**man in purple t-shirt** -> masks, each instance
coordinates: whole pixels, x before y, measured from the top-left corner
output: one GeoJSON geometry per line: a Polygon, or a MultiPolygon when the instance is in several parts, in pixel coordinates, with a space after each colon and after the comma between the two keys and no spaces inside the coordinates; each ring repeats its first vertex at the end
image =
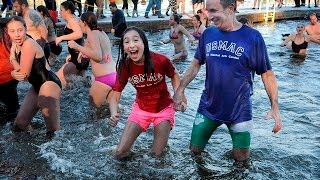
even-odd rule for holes
{"type": "Polygon", "coordinates": [[[265,118],[275,118],[274,134],[280,131],[282,124],[279,111],[278,102],[277,84],[276,79],[271,67],[263,38],[259,32],[238,22],[235,15],[236,7],[236,0],[211,0],[206,2],[209,18],[214,24],[214,26],[205,30],[200,39],[199,44],[192,63],[186,72],[174,96],[175,108],[178,110],[185,108],[186,100],[184,93],[185,88],[195,77],[200,69],[201,65],[206,64],[207,75],[205,81],[205,88],[203,91],[193,126],[190,145],[191,152],[198,153],[203,151],[209,139],[214,131],[222,124],[226,124],[232,137],[233,149],[233,156],[236,162],[243,166],[247,166],[249,162],[250,152],[249,150],[251,138],[252,122],[252,107],[251,96],[253,92],[253,78],[255,73],[261,76],[267,93],[271,103],[271,109],[265,118]]]}

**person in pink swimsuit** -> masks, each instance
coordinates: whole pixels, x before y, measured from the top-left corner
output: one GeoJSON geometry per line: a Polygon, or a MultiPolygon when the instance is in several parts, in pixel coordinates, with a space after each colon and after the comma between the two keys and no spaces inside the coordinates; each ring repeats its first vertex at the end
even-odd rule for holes
{"type": "Polygon", "coordinates": [[[97,27],[97,19],[93,12],[88,11],[88,12],[82,14],[80,19],[80,26],[83,33],[87,34],[87,38],[84,46],[79,45],[74,41],[68,41],[68,47],[76,50],[80,52],[78,60],[79,61],[86,59],[86,60],[90,61],[92,68],[92,72],[95,78],[95,80],[92,84],[89,95],[90,95],[90,104],[94,106],[99,108],[110,97],[112,93],[112,89],[115,83],[116,79],[116,65],[112,58],[111,49],[111,44],[109,39],[106,33],[97,27]]]}
{"type": "Polygon", "coordinates": [[[147,130],[150,124],[153,124],[154,130],[154,138],[151,153],[157,156],[162,155],[167,144],[170,132],[174,125],[174,112],[173,101],[166,82],[166,76],[171,79],[173,90],[175,91],[180,82],[179,74],[168,57],[166,56],[149,50],[148,41],[144,32],[144,31],[136,27],[130,27],[123,33],[119,47],[119,58],[117,64],[117,79],[115,87],[113,88],[114,94],[110,102],[110,110],[111,114],[110,123],[111,126],[116,126],[120,118],[117,108],[123,90],[129,81],[137,91],[136,98],[132,106],[132,110],[127,121],[119,143],[114,152],[114,156],[119,159],[127,157],[132,146],[139,135],[147,130]]]}

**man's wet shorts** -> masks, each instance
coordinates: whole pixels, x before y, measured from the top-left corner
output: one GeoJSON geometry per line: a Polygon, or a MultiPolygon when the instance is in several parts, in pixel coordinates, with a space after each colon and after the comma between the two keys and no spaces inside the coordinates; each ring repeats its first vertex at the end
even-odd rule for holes
{"type": "Polygon", "coordinates": [[[143,129],[145,131],[147,130],[151,123],[153,123],[154,128],[155,127],[159,124],[164,121],[169,121],[171,128],[173,128],[174,124],[174,115],[175,113],[173,103],[169,104],[169,106],[159,112],[155,113],[148,112],[141,110],[136,102],[134,102],[134,103],[132,106],[132,110],[128,118],[128,121],[131,121],[136,123],[140,125],[143,129]]]}
{"type": "MultiPolygon", "coordinates": [[[[197,112],[196,117],[194,121],[192,132],[190,145],[192,146],[204,148],[208,142],[208,141],[213,133],[219,126],[224,124],[214,119],[210,119],[201,114],[197,112]]],[[[246,149],[250,147],[251,137],[251,132],[253,127],[253,123],[251,119],[248,121],[241,122],[239,123],[231,124],[227,124],[228,129],[232,139],[233,147],[235,149],[241,148],[242,149],[246,149]]]]}

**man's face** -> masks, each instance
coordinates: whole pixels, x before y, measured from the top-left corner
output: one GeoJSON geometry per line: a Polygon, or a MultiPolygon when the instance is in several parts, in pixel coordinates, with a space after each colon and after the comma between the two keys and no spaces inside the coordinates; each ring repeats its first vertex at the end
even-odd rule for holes
{"type": "Polygon", "coordinates": [[[109,6],[110,11],[113,13],[116,11],[116,7],[109,6]]]}
{"type": "Polygon", "coordinates": [[[19,4],[16,0],[13,4],[13,8],[15,12],[16,11],[20,17],[21,15],[22,17],[23,8],[22,10],[22,5],[19,5],[19,4]]]}
{"type": "Polygon", "coordinates": [[[208,19],[212,21],[215,26],[220,29],[223,30],[226,28],[224,27],[229,25],[229,22],[232,22],[233,16],[232,18],[231,14],[234,13],[230,8],[223,9],[222,5],[220,4],[220,0],[208,0],[206,4],[206,6],[208,13],[208,19]]]}
{"type": "Polygon", "coordinates": [[[310,15],[310,22],[312,25],[316,25],[317,21],[318,21],[316,15],[312,15],[311,17],[310,15]]]}

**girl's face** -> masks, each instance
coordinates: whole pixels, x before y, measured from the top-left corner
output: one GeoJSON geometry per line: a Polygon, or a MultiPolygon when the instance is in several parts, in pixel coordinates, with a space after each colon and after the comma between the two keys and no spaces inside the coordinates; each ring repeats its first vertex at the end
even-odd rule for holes
{"type": "Polygon", "coordinates": [[[37,11],[42,18],[44,18],[43,12],[39,11],[37,11]]]}
{"type": "Polygon", "coordinates": [[[127,53],[130,58],[136,64],[143,64],[144,62],[144,44],[140,36],[137,31],[133,30],[130,30],[132,31],[128,31],[125,35],[124,33],[123,42],[124,52],[127,53]]]}
{"type": "Polygon", "coordinates": [[[66,18],[67,13],[68,15],[68,10],[66,10],[62,5],[60,8],[60,13],[61,17],[65,20],[66,18]]]}
{"type": "Polygon", "coordinates": [[[172,26],[176,24],[178,22],[175,21],[173,16],[171,16],[169,21],[169,25],[172,26]]]}
{"type": "Polygon", "coordinates": [[[198,21],[196,17],[193,17],[192,19],[192,23],[194,26],[197,25],[198,21]]]}
{"type": "Polygon", "coordinates": [[[298,25],[297,25],[296,29],[298,33],[301,32],[299,33],[303,33],[305,29],[304,25],[300,24],[298,25]]]}
{"type": "Polygon", "coordinates": [[[12,41],[16,44],[20,46],[21,46],[26,38],[26,30],[22,23],[18,21],[11,21],[7,26],[8,33],[12,41]]]}

